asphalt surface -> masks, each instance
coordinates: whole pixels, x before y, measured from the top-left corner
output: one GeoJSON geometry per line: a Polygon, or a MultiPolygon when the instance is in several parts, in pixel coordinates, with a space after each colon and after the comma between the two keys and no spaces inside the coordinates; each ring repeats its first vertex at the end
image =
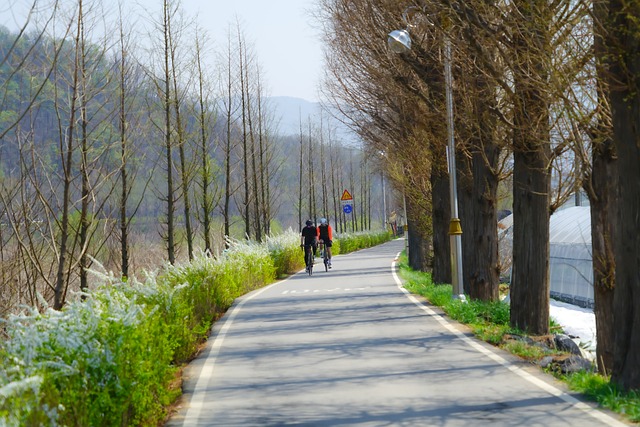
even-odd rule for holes
{"type": "Polygon", "coordinates": [[[615,414],[595,409],[568,392],[563,384],[505,352],[472,338],[461,325],[445,319],[432,308],[404,290],[394,272],[394,258],[403,249],[404,241],[397,240],[377,247],[333,258],[333,270],[325,273],[321,260],[317,259],[313,277],[303,272],[238,299],[224,317],[216,323],[207,347],[185,372],[183,404],[167,426],[546,426],[609,426],[624,425],[615,414]]]}

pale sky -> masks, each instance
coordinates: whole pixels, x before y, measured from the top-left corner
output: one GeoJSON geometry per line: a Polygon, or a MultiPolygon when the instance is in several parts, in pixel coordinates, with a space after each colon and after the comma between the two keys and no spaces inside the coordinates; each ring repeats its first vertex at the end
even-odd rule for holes
{"type": "MultiPolygon", "coordinates": [[[[269,96],[288,96],[300,98],[310,101],[317,101],[319,80],[322,74],[322,53],[318,30],[312,24],[311,12],[317,0],[182,0],[182,6],[187,16],[197,20],[201,28],[205,29],[218,50],[225,44],[227,29],[238,19],[248,42],[254,45],[257,58],[262,66],[264,81],[269,96]]],[[[0,0],[0,23],[14,30],[20,25],[24,15],[25,6],[31,5],[34,0],[0,0]]],[[[137,9],[136,5],[141,4],[149,15],[161,14],[161,0],[125,0],[125,4],[137,9]]],[[[105,4],[114,6],[118,3],[114,0],[105,0],[105,4]]],[[[41,0],[44,5],[52,0],[41,0]]],[[[69,3],[73,0],[61,0],[65,3],[69,3]]]]}
{"type": "Polygon", "coordinates": [[[311,9],[315,8],[316,0],[182,0],[184,9],[190,14],[197,13],[199,22],[208,32],[216,43],[224,43],[228,26],[235,23],[237,16],[245,32],[248,41],[255,44],[256,53],[266,75],[265,81],[270,91],[270,96],[291,96],[313,101],[318,101],[317,87],[321,74],[322,54],[318,31],[312,27],[311,9]]]}

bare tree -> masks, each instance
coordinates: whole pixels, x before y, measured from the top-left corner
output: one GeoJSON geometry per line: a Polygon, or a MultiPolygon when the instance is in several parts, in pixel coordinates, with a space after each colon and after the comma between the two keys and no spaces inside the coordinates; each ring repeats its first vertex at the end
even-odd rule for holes
{"type": "Polygon", "coordinates": [[[62,129],[62,123],[59,124],[59,151],[62,168],[62,188],[61,213],[59,223],[60,231],[58,241],[57,268],[54,289],[54,309],[60,309],[64,304],[68,283],[68,246],[71,232],[70,228],[71,200],[72,196],[71,189],[73,177],[72,172],[74,167],[73,160],[76,118],[78,111],[77,105],[79,94],[79,75],[80,71],[79,64],[81,53],[80,39],[82,28],[82,16],[80,11],[76,25],[76,29],[73,41],[74,45],[74,54],[72,66],[72,79],[70,83],[70,98],[68,128],[66,132],[62,129]]]}
{"type": "MultiPolygon", "coordinates": [[[[337,181],[336,176],[339,172],[337,169],[337,158],[336,148],[334,144],[333,134],[329,128],[328,137],[329,163],[330,181],[330,190],[334,222],[334,229],[337,225],[340,232],[342,225],[339,219],[339,198],[340,190],[337,186],[337,181]]],[[[331,209],[331,207],[327,205],[327,209],[331,209]]]]}
{"type": "Polygon", "coordinates": [[[302,220],[303,202],[304,194],[303,190],[304,162],[304,144],[302,122],[302,118],[300,114],[299,121],[299,152],[298,173],[299,177],[298,188],[298,228],[301,229],[303,221],[302,220]]]}
{"type": "Polygon", "coordinates": [[[329,207],[328,198],[328,186],[326,169],[325,148],[324,136],[323,115],[320,115],[320,133],[319,131],[320,138],[319,143],[320,147],[320,151],[319,162],[315,164],[320,165],[321,183],[321,215],[326,218],[328,218],[328,211],[329,207]]]}
{"type": "Polygon", "coordinates": [[[266,236],[271,235],[271,221],[273,220],[278,201],[279,192],[273,190],[279,185],[271,185],[279,183],[278,178],[281,169],[285,159],[279,156],[274,139],[276,132],[276,123],[273,112],[270,108],[265,96],[265,91],[260,70],[257,70],[256,77],[256,93],[258,132],[258,153],[259,175],[259,209],[262,217],[263,233],[266,236]]]}
{"type": "Polygon", "coordinates": [[[245,226],[245,238],[249,239],[251,235],[251,219],[250,215],[251,197],[249,174],[249,143],[250,138],[248,126],[247,109],[247,105],[249,93],[246,89],[246,73],[245,69],[248,67],[247,60],[246,41],[241,31],[239,23],[237,23],[238,55],[240,91],[241,105],[241,123],[242,131],[241,135],[242,143],[242,151],[241,155],[243,168],[243,186],[244,190],[242,198],[242,209],[245,226]]]}
{"type": "Polygon", "coordinates": [[[185,227],[185,234],[189,260],[193,260],[194,242],[194,234],[191,222],[191,196],[189,191],[193,175],[194,163],[191,158],[187,145],[188,141],[183,115],[184,96],[188,91],[189,83],[179,77],[187,74],[178,60],[177,52],[185,49],[181,42],[182,33],[185,29],[184,23],[177,7],[167,20],[170,61],[170,77],[173,87],[173,94],[172,103],[175,120],[175,135],[178,152],[181,195],[185,227]]]}
{"type": "Polygon", "coordinates": [[[217,116],[217,107],[212,101],[210,92],[207,86],[207,74],[205,70],[204,57],[205,53],[206,37],[201,35],[199,31],[196,31],[195,50],[195,56],[197,79],[197,90],[198,110],[196,114],[199,131],[200,181],[200,196],[195,199],[200,200],[201,221],[203,229],[204,245],[205,249],[208,253],[212,253],[212,243],[211,239],[212,227],[211,222],[219,196],[219,192],[215,180],[215,159],[213,155],[215,149],[212,145],[211,137],[217,116]]]}
{"type": "Polygon", "coordinates": [[[153,170],[148,171],[147,175],[140,177],[138,164],[142,164],[145,158],[136,148],[135,137],[143,132],[141,122],[141,112],[135,108],[140,92],[139,87],[144,87],[144,73],[135,60],[133,40],[127,25],[122,2],[118,7],[118,46],[115,55],[115,71],[117,83],[117,124],[120,154],[119,175],[120,184],[119,215],[119,232],[120,261],[121,275],[126,278],[130,276],[131,264],[131,223],[143,202],[146,190],[153,176],[153,170]],[[141,192],[134,199],[132,192],[139,178],[143,182],[141,192]]]}
{"type": "Polygon", "coordinates": [[[120,238],[121,268],[122,276],[126,279],[129,275],[129,223],[127,205],[129,190],[129,172],[127,166],[129,154],[129,150],[127,126],[127,77],[129,73],[128,52],[127,42],[129,39],[125,34],[124,23],[123,21],[124,17],[121,3],[120,2],[118,19],[119,27],[119,36],[120,48],[119,53],[120,59],[118,68],[119,86],[119,105],[118,124],[120,139],[120,182],[121,186],[120,191],[120,238]]]}
{"type": "Polygon", "coordinates": [[[163,128],[166,176],[166,191],[163,197],[166,204],[166,229],[163,236],[166,242],[168,261],[173,264],[176,260],[176,244],[175,240],[176,230],[175,222],[177,193],[174,187],[174,152],[175,143],[173,139],[174,128],[172,118],[172,106],[173,102],[171,84],[171,40],[170,36],[171,26],[171,18],[176,11],[171,0],[163,0],[162,7],[162,20],[157,25],[162,34],[162,39],[160,43],[162,51],[162,64],[161,68],[162,76],[153,80],[162,101],[164,118],[163,128]]]}
{"type": "Polygon", "coordinates": [[[223,58],[221,67],[225,73],[224,77],[219,80],[224,87],[220,90],[225,96],[223,100],[224,118],[226,127],[223,153],[224,159],[224,178],[225,186],[222,207],[222,213],[224,224],[223,234],[228,237],[230,235],[231,215],[231,198],[235,191],[232,181],[232,171],[234,168],[234,162],[232,156],[236,143],[233,131],[238,109],[241,107],[236,103],[235,90],[235,84],[236,80],[234,78],[235,64],[234,46],[232,42],[231,32],[229,29],[227,43],[226,56],[223,58]]]}
{"type": "MultiPolygon", "coordinates": [[[[3,75],[0,85],[0,159],[7,168],[3,168],[3,175],[0,186],[0,255],[2,275],[2,288],[0,302],[0,316],[12,310],[15,304],[24,303],[38,307],[38,294],[44,294],[46,299],[55,288],[52,257],[54,245],[46,239],[37,237],[49,226],[54,226],[51,222],[46,222],[46,208],[39,200],[39,190],[36,186],[38,156],[35,150],[35,140],[40,134],[35,122],[36,113],[43,107],[45,89],[52,87],[52,79],[66,46],[64,42],[72,31],[74,19],[55,21],[59,11],[58,1],[51,2],[49,9],[40,9],[38,1],[33,0],[27,16],[16,35],[6,34],[5,41],[13,40],[0,59],[3,75]],[[60,42],[50,38],[50,34],[56,34],[58,21],[63,23],[60,42]],[[24,98],[16,100],[12,92],[16,84],[24,98]],[[33,25],[35,29],[28,33],[26,29],[33,25]],[[32,76],[26,79],[21,76],[27,73],[32,76]],[[37,18],[42,16],[44,20],[37,23],[37,18]]],[[[42,115],[53,123],[55,119],[52,108],[46,108],[42,115]]]]}
{"type": "Polygon", "coordinates": [[[317,209],[315,187],[314,154],[314,140],[312,134],[312,122],[310,116],[307,120],[308,125],[307,140],[308,144],[307,161],[307,168],[306,172],[308,180],[307,183],[307,188],[309,200],[309,218],[315,221],[317,217],[317,209]]]}
{"type": "MultiPolygon", "coordinates": [[[[258,176],[257,153],[258,149],[256,139],[260,139],[261,135],[256,136],[255,121],[254,101],[258,96],[256,92],[250,84],[253,80],[253,76],[250,72],[254,67],[250,67],[245,44],[245,62],[246,62],[244,83],[246,89],[247,127],[249,135],[251,168],[251,182],[249,183],[251,187],[251,202],[253,209],[253,224],[255,240],[262,241],[262,217],[260,213],[260,206],[258,180],[258,176]]],[[[256,73],[255,76],[259,76],[259,67],[255,67],[256,73]]],[[[257,120],[260,124],[260,119],[258,116],[257,120]]]]}

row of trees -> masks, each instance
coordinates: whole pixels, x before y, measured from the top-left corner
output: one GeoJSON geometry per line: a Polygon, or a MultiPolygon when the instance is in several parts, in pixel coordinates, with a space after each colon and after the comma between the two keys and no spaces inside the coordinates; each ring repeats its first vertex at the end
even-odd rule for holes
{"type": "MultiPolygon", "coordinates": [[[[312,122],[308,122],[308,130],[306,134],[300,121],[298,176],[298,224],[304,224],[306,219],[333,218],[335,222],[334,227],[339,233],[369,230],[377,226],[371,222],[375,216],[385,222],[386,216],[382,210],[386,208],[386,201],[373,204],[374,178],[372,174],[372,168],[378,160],[375,153],[361,153],[359,149],[336,150],[337,136],[329,129],[323,130],[322,116],[316,133],[312,131],[312,122]],[[353,213],[348,214],[343,211],[340,200],[341,194],[349,189],[356,194],[353,213]],[[374,204],[378,206],[378,212],[372,212],[374,204]],[[318,140],[312,138],[314,134],[319,136],[318,140]]],[[[381,224],[384,228],[387,224],[381,224]]]]}
{"type": "Polygon", "coordinates": [[[291,204],[310,216],[335,217],[340,191],[348,185],[359,195],[359,224],[340,222],[341,230],[371,228],[371,192],[375,184],[368,180],[370,167],[361,151],[345,147],[335,135],[335,125],[318,124],[306,117],[307,132],[289,136],[279,135],[277,113],[269,103],[258,58],[238,21],[231,25],[221,51],[213,51],[206,33],[185,16],[178,1],[164,0],[143,21],[122,4],[108,12],[101,1],[31,0],[30,14],[17,34],[0,27],[0,271],[2,286],[0,316],[22,304],[35,305],[45,301],[58,310],[64,305],[70,292],[89,287],[88,272],[97,262],[124,278],[164,263],[191,259],[197,250],[214,253],[225,248],[226,236],[261,240],[273,232],[273,227],[298,226],[291,204]],[[313,162],[313,168],[323,179],[304,183],[310,188],[322,188],[313,198],[296,198],[304,192],[297,179],[308,174],[290,154],[298,151],[313,162]]]}
{"type": "Polygon", "coordinates": [[[415,269],[431,267],[435,282],[448,282],[451,276],[447,233],[449,217],[443,50],[445,36],[452,42],[458,195],[463,233],[464,291],[472,297],[490,301],[499,298],[497,211],[505,202],[498,199],[501,187],[511,188],[506,203],[514,208],[513,266],[511,286],[511,325],[532,334],[549,333],[549,217],[571,193],[583,188],[589,196],[591,207],[598,366],[602,373],[611,373],[611,381],[627,389],[640,389],[640,356],[633,349],[640,339],[640,318],[634,315],[640,305],[639,247],[640,153],[638,122],[640,7],[637,2],[599,0],[570,2],[524,1],[501,2],[440,0],[403,2],[384,0],[321,0],[318,16],[324,27],[327,66],[326,93],[335,106],[340,106],[368,146],[383,154],[386,171],[406,195],[410,238],[410,262],[415,269]],[[389,31],[407,26],[413,41],[412,51],[398,56],[387,49],[384,42],[389,31]]]}

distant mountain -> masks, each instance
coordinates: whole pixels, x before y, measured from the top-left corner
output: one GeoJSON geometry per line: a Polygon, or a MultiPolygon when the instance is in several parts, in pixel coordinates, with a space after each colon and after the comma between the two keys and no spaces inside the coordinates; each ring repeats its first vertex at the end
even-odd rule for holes
{"type": "Polygon", "coordinates": [[[302,120],[303,132],[310,116],[312,122],[316,122],[320,116],[321,110],[320,104],[316,102],[311,102],[300,98],[281,96],[269,97],[266,101],[276,110],[276,117],[280,118],[280,133],[287,135],[300,133],[300,122],[302,120]]]}
{"type": "MultiPolygon", "coordinates": [[[[306,135],[308,131],[308,124],[309,118],[315,126],[320,122],[322,110],[320,103],[316,102],[311,102],[300,98],[280,96],[270,97],[267,100],[270,105],[276,112],[276,117],[280,119],[279,131],[283,135],[299,135],[300,131],[300,123],[302,120],[302,131],[306,135]]],[[[325,124],[331,121],[333,126],[337,128],[338,138],[349,144],[357,144],[357,136],[347,127],[325,112],[323,118],[325,124]]]]}

